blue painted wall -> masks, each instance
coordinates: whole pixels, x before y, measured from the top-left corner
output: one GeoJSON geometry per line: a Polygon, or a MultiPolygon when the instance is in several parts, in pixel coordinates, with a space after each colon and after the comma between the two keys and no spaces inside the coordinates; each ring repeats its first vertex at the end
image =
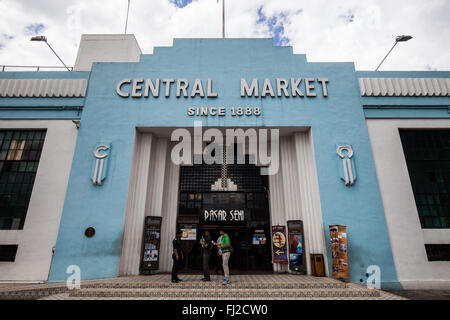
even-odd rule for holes
{"type": "Polygon", "coordinates": [[[117,276],[135,128],[140,127],[191,127],[198,118],[186,116],[187,107],[194,106],[258,106],[263,110],[260,117],[232,117],[227,109],[227,116],[203,119],[203,126],[227,126],[272,127],[299,126],[312,128],[317,166],[325,236],[329,247],[328,225],[335,224],[347,225],[349,236],[349,260],[352,282],[366,281],[366,267],[375,263],[381,267],[383,283],[388,286],[397,286],[397,281],[392,256],[359,89],[353,63],[307,63],[305,55],[292,55],[292,47],[273,47],[271,39],[175,39],[173,47],[155,48],[153,55],[142,55],[140,63],[95,63],[91,73],[62,217],[50,277],[51,282],[67,280],[66,268],[73,264],[81,266],[82,280],[117,276]],[[191,87],[195,78],[213,79],[218,98],[176,98],[173,87],[170,99],[161,94],[159,98],[123,99],[115,93],[116,83],[125,78],[187,78],[191,87]],[[316,83],[317,98],[240,98],[240,78],[271,79],[274,86],[276,78],[298,78],[329,78],[328,98],[322,97],[320,84],[316,83]],[[354,187],[346,187],[339,177],[336,149],[338,143],[350,143],[354,147],[358,179],[354,187]],[[102,187],[94,187],[89,179],[93,162],[92,152],[96,144],[107,140],[112,144],[108,175],[102,187]],[[90,239],[84,237],[84,229],[89,226],[96,227],[96,235],[90,239]]]}

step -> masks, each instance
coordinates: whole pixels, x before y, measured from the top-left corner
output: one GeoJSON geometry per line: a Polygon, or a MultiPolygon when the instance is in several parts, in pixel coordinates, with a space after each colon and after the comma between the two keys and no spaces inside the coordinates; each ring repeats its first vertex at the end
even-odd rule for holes
{"type": "Polygon", "coordinates": [[[31,300],[38,299],[52,295],[56,294],[65,293],[69,291],[64,285],[59,287],[46,288],[24,289],[20,289],[4,291],[0,292],[0,300],[31,300]]]}
{"type": "MultiPolygon", "coordinates": [[[[207,289],[222,288],[222,283],[217,281],[205,282],[181,282],[176,284],[169,282],[148,282],[117,282],[95,283],[83,283],[81,288],[106,288],[129,289],[152,289],[168,289],[172,288],[185,289],[207,289]]],[[[349,286],[343,282],[297,282],[299,283],[291,282],[264,283],[248,282],[232,282],[226,286],[235,289],[344,289],[349,286]]]]}
{"type": "Polygon", "coordinates": [[[370,297],[380,297],[380,292],[375,290],[368,290],[364,289],[360,290],[340,289],[295,289],[273,290],[264,290],[254,289],[256,290],[242,289],[223,288],[221,289],[192,289],[188,290],[172,289],[159,290],[139,289],[84,289],[72,291],[68,296],[75,297],[117,298],[165,298],[169,299],[173,298],[180,299],[180,298],[193,299],[205,298],[213,300],[218,299],[243,299],[247,298],[258,299],[304,298],[322,298],[345,297],[349,298],[370,297]]]}

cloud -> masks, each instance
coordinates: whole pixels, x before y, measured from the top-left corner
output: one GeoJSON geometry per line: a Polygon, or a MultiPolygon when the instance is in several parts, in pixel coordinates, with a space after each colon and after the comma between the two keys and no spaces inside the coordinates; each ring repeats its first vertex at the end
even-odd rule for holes
{"type": "Polygon", "coordinates": [[[41,23],[35,23],[30,25],[29,25],[25,27],[26,30],[28,35],[37,35],[44,31],[47,28],[41,23]]]}
{"type": "MultiPolygon", "coordinates": [[[[289,12],[281,12],[271,15],[273,16],[268,17],[264,14],[262,6],[258,8],[258,19],[255,24],[265,24],[268,28],[270,36],[273,38],[274,45],[281,46],[285,46],[290,45],[290,39],[285,36],[285,31],[284,26],[286,23],[290,23],[290,16],[289,12]]],[[[299,9],[298,13],[302,12],[299,9]]]]}
{"type": "Polygon", "coordinates": [[[175,5],[180,8],[182,8],[186,6],[192,2],[192,0],[168,0],[171,2],[175,5]]]}
{"type": "MultiPolygon", "coordinates": [[[[273,37],[276,45],[292,45],[295,53],[306,53],[308,61],[332,62],[353,61],[358,70],[373,70],[392,46],[398,34],[411,34],[414,38],[407,42],[398,44],[379,70],[450,70],[450,43],[447,39],[450,32],[450,20],[448,16],[450,0],[364,0],[342,0],[338,1],[316,0],[312,1],[298,0],[256,0],[238,1],[226,0],[226,36],[233,38],[250,38],[273,37]]],[[[128,0],[67,0],[63,1],[45,0],[0,0],[0,31],[14,38],[7,40],[0,37],[3,48],[0,53],[0,64],[60,65],[58,59],[42,44],[29,42],[29,32],[44,34],[52,46],[69,66],[74,64],[81,34],[88,33],[124,33],[128,0]]],[[[222,3],[215,0],[131,0],[128,33],[134,33],[144,53],[151,54],[155,46],[171,46],[174,38],[221,38],[222,3]]]]}

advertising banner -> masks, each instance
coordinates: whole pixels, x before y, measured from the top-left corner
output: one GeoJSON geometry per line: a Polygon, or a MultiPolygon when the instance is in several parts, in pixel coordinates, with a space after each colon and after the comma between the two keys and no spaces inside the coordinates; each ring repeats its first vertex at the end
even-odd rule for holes
{"type": "Polygon", "coordinates": [[[288,238],[289,242],[289,263],[294,266],[303,264],[303,256],[302,239],[302,235],[300,234],[289,234],[288,238]]]}
{"type": "Polygon", "coordinates": [[[329,225],[330,234],[330,238],[332,257],[332,276],[335,278],[350,278],[350,275],[348,263],[347,233],[346,226],[334,225],[329,225]]]}
{"type": "Polygon", "coordinates": [[[286,227],[277,225],[278,226],[272,226],[272,240],[273,262],[276,263],[282,263],[286,264],[288,263],[287,252],[286,229],[286,227]]]}
{"type": "Polygon", "coordinates": [[[182,235],[181,240],[197,240],[197,230],[196,226],[190,225],[185,225],[179,229],[182,231],[182,235]]]}
{"type": "Polygon", "coordinates": [[[162,217],[155,217],[149,216],[145,218],[144,227],[143,252],[140,269],[142,274],[146,274],[151,271],[159,269],[159,255],[161,232],[161,225],[162,217]]]}

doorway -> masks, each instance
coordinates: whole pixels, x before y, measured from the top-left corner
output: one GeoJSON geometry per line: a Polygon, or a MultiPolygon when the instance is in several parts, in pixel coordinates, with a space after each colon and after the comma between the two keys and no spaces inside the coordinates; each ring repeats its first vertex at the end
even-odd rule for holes
{"type": "MultiPolygon", "coordinates": [[[[233,249],[229,263],[230,269],[232,273],[267,272],[272,270],[269,203],[268,198],[268,177],[260,175],[260,168],[250,164],[239,164],[227,165],[228,177],[238,186],[234,192],[212,191],[211,187],[221,175],[221,165],[198,164],[193,166],[181,167],[177,224],[177,228],[183,230],[182,245],[185,255],[183,273],[199,273],[202,269],[202,260],[200,240],[206,230],[210,232],[213,241],[217,241],[221,229],[229,235],[233,249]]],[[[217,247],[214,247],[211,254],[210,263],[210,269],[213,274],[218,264],[217,247]]]]}

